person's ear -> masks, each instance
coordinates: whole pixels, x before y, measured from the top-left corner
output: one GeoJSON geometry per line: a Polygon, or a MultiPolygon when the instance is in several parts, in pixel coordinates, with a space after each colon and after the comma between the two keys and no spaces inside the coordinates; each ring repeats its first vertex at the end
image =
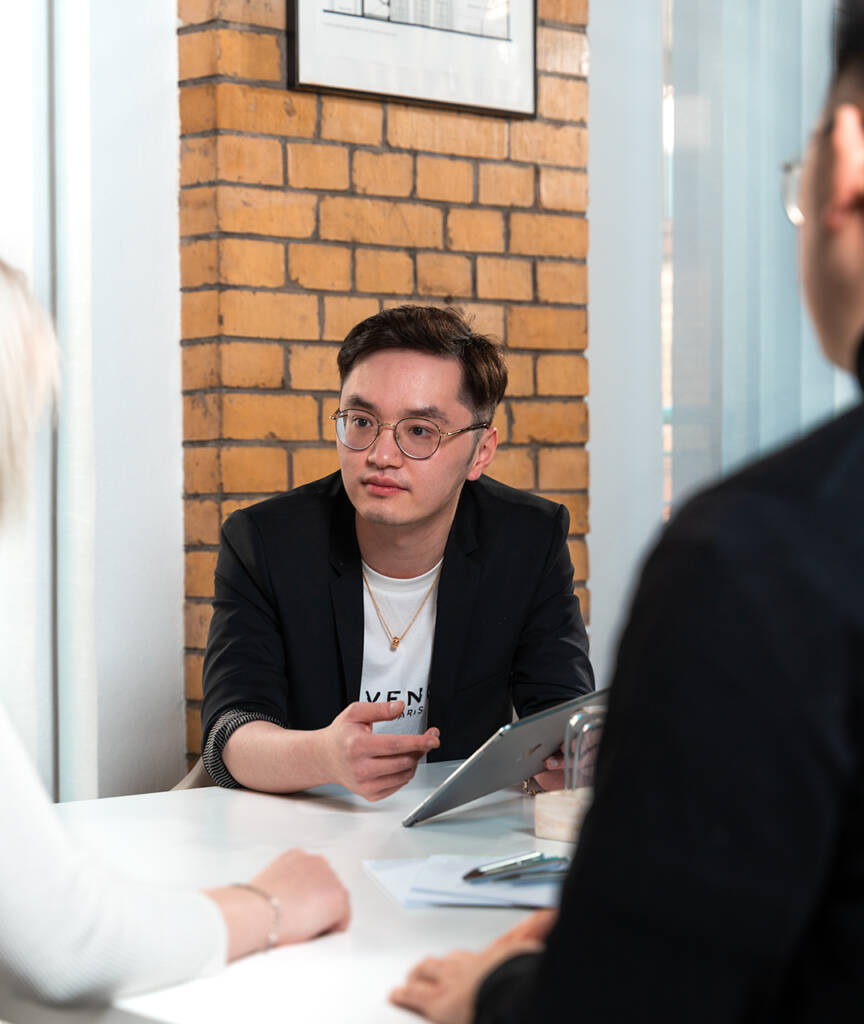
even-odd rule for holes
{"type": "Polygon", "coordinates": [[[473,481],[479,478],[491,462],[497,447],[498,439],[497,430],[494,426],[485,430],[472,460],[466,479],[473,481]]]}
{"type": "Polygon", "coordinates": [[[829,197],[824,213],[824,222],[827,229],[837,231],[844,227],[853,213],[864,205],[864,126],[860,109],[852,103],[844,103],[835,108],[830,136],[832,156],[831,184],[829,197]]]}

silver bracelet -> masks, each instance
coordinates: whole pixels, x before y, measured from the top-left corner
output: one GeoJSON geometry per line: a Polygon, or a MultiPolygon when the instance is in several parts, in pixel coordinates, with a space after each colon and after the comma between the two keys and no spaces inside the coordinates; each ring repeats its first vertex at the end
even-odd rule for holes
{"type": "Polygon", "coordinates": [[[273,912],[273,917],[272,926],[267,936],[268,944],[266,948],[269,950],[276,946],[280,935],[281,913],[281,907],[279,899],[275,896],[256,886],[248,883],[233,883],[231,887],[235,887],[247,890],[261,897],[269,903],[273,912]]]}

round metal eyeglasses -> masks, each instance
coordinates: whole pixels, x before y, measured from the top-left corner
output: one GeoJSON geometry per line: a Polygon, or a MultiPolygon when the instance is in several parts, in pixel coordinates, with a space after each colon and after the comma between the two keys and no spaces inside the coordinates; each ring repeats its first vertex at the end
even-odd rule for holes
{"type": "Polygon", "coordinates": [[[360,410],[348,409],[335,411],[330,417],[335,423],[336,433],[339,441],[351,450],[360,451],[367,449],[375,442],[383,428],[393,429],[396,444],[401,452],[408,458],[420,460],[430,458],[438,449],[443,439],[470,431],[488,428],[489,422],[476,423],[461,429],[443,432],[433,420],[417,417],[405,417],[393,424],[380,422],[373,414],[360,410]]]}

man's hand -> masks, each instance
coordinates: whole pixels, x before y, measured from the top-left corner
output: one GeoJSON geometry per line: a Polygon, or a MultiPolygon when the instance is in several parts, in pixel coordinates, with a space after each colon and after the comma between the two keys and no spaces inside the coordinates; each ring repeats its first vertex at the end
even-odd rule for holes
{"type": "Polygon", "coordinates": [[[390,999],[394,1004],[413,1011],[438,1024],[471,1024],[477,992],[484,978],[502,962],[520,953],[542,951],[542,940],[552,922],[536,914],[501,936],[480,953],[456,951],[442,958],[429,958],[416,965],[409,974],[404,984],[390,992],[390,999]]]}
{"type": "MultiPolygon", "coordinates": [[[[602,735],[602,728],[594,727],[584,737],[578,764],[575,767],[574,788],[592,785],[597,755],[602,735]]],[[[535,779],[545,792],[564,788],[564,754],[563,747],[544,761],[546,771],[536,774],[535,779]]]]}
{"type": "Polygon", "coordinates": [[[395,720],[404,711],[404,701],[383,702],[354,702],[338,715],[322,733],[329,776],[352,792],[372,801],[380,800],[396,792],[414,776],[417,764],[424,754],[440,745],[438,730],[433,728],[421,735],[373,734],[372,727],[373,722],[395,720]]]}
{"type": "Polygon", "coordinates": [[[564,788],[564,772],[563,749],[559,747],[559,751],[544,760],[544,766],[546,770],[535,775],[535,780],[544,791],[560,790],[564,788]]]}

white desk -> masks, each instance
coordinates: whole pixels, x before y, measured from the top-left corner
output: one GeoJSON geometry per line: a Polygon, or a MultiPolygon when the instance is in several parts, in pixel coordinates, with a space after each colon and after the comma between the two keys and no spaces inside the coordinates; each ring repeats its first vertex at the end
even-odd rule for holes
{"type": "Polygon", "coordinates": [[[510,789],[406,830],[400,820],[453,768],[453,764],[420,765],[416,778],[401,793],[373,805],[333,785],[287,798],[211,788],[64,804],[58,809],[65,826],[103,860],[140,879],[204,888],[247,879],[282,849],[297,847],[326,856],[350,891],[353,915],[349,931],[305,944],[277,949],[233,964],[220,975],[121,1002],[120,1006],[152,1019],[179,1024],[243,1024],[247,1022],[384,1024],[418,1019],[387,1004],[387,994],[416,960],[456,948],[478,948],[525,916],[524,910],[464,908],[404,909],[363,871],[363,859],[425,856],[437,853],[472,853],[497,856],[534,848],[554,853],[573,850],[565,844],[534,840],[531,800],[510,789]]]}

